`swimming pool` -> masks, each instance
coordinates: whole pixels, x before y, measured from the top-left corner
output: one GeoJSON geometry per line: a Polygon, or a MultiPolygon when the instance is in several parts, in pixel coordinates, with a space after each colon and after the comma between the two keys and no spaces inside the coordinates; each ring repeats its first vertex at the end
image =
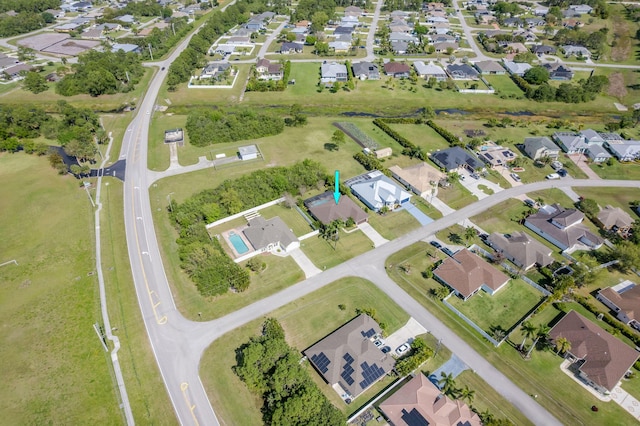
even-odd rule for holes
{"type": "Polygon", "coordinates": [[[241,237],[233,231],[231,231],[228,236],[229,241],[231,242],[235,249],[238,254],[243,254],[248,253],[249,249],[241,237]]]}

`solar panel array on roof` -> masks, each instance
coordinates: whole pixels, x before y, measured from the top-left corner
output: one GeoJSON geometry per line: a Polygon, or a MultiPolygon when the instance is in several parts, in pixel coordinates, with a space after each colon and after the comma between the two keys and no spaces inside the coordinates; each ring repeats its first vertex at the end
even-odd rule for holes
{"type": "Polygon", "coordinates": [[[503,151],[503,153],[504,157],[509,158],[513,157],[516,155],[510,151],[503,151]]]}
{"type": "Polygon", "coordinates": [[[318,353],[320,354],[316,354],[311,357],[311,361],[313,362],[317,369],[321,371],[324,375],[328,370],[328,366],[331,362],[328,358],[323,352],[318,353]]]}
{"type": "Polygon", "coordinates": [[[365,362],[360,365],[362,369],[362,374],[364,379],[359,383],[360,387],[364,390],[373,383],[379,378],[385,374],[384,370],[380,367],[379,367],[374,363],[373,365],[369,366],[367,362],[365,362]]]}
{"type": "Polygon", "coordinates": [[[361,331],[362,336],[366,338],[370,338],[374,336],[376,333],[374,329],[372,328],[367,331],[361,331]]]}
{"type": "Polygon", "coordinates": [[[429,422],[423,417],[421,413],[414,408],[410,411],[406,411],[403,407],[402,412],[402,419],[407,425],[414,426],[429,426],[429,422]]]}
{"type": "Polygon", "coordinates": [[[483,154],[486,155],[484,156],[490,160],[493,160],[493,156],[490,154],[488,153],[483,154]]]}
{"type": "Polygon", "coordinates": [[[346,363],[343,367],[343,372],[342,370],[341,376],[350,387],[354,382],[354,380],[351,375],[355,371],[353,367],[350,365],[353,363],[354,359],[349,353],[344,353],[346,354],[342,357],[346,362],[346,363]]]}

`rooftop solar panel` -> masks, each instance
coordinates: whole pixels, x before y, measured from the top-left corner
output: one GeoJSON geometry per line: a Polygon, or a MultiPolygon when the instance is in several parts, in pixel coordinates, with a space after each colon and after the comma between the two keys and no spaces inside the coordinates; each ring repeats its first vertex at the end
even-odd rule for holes
{"type": "Polygon", "coordinates": [[[318,354],[314,354],[311,358],[311,360],[319,371],[321,371],[324,375],[328,370],[328,366],[331,362],[324,353],[325,352],[322,352],[318,354]]]}
{"type": "Polygon", "coordinates": [[[372,328],[366,331],[361,331],[362,336],[368,338],[369,338],[373,337],[376,333],[374,329],[372,328]]]}

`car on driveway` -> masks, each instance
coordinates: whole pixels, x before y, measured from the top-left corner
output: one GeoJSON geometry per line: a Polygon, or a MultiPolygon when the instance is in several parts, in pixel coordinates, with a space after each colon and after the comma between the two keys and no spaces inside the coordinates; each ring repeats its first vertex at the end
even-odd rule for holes
{"type": "Polygon", "coordinates": [[[443,247],[445,248],[442,248],[442,252],[443,252],[448,255],[448,256],[453,257],[455,253],[447,247],[443,247]]]}
{"type": "Polygon", "coordinates": [[[556,171],[562,168],[563,166],[563,164],[559,161],[553,161],[550,165],[553,170],[556,171]]]}
{"type": "Polygon", "coordinates": [[[515,173],[511,173],[510,175],[513,180],[520,183],[521,179],[519,175],[515,173]]]}
{"type": "Polygon", "coordinates": [[[524,202],[525,205],[529,207],[536,207],[536,202],[533,200],[529,199],[525,199],[524,202]]]}
{"type": "Polygon", "coordinates": [[[559,169],[557,172],[557,174],[561,177],[565,177],[568,173],[566,169],[559,169]]]}
{"type": "Polygon", "coordinates": [[[550,174],[545,177],[547,180],[551,180],[560,179],[560,175],[557,173],[554,173],[550,174]]]}
{"type": "Polygon", "coordinates": [[[390,352],[391,351],[391,347],[387,346],[385,346],[381,348],[382,353],[386,353],[385,354],[390,352]]]}
{"type": "Polygon", "coordinates": [[[403,344],[396,349],[396,354],[400,356],[401,356],[407,352],[410,348],[410,346],[406,343],[404,344],[403,344]]]}
{"type": "Polygon", "coordinates": [[[438,242],[434,240],[433,240],[429,242],[431,243],[430,244],[436,248],[438,249],[442,248],[442,245],[438,242]]]}

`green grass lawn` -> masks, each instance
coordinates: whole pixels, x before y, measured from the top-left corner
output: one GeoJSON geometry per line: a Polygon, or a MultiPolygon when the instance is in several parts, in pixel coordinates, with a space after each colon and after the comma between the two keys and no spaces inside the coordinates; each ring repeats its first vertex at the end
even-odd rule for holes
{"type": "MultiPolygon", "coordinates": [[[[373,307],[376,311],[379,319],[388,325],[387,333],[391,333],[406,323],[409,316],[383,293],[370,283],[358,278],[347,278],[323,288],[273,312],[269,316],[278,319],[284,328],[288,343],[301,351],[307,348],[354,317],[356,308],[373,307]],[[343,303],[347,309],[341,310],[337,307],[343,303]]],[[[257,333],[264,319],[259,319],[239,328],[215,341],[203,355],[201,362],[200,374],[210,400],[216,409],[216,415],[225,424],[261,424],[260,408],[263,402],[248,390],[242,381],[233,373],[232,368],[235,364],[235,349],[257,333]]],[[[346,413],[354,411],[371,396],[366,392],[349,406],[339,401],[339,397],[331,387],[322,381],[319,375],[309,366],[308,370],[311,376],[334,404],[346,413]]],[[[388,378],[377,386],[387,384],[388,378]]]]}
{"type": "Polygon", "coordinates": [[[632,216],[632,218],[637,218],[637,214],[630,208],[630,203],[635,201],[640,200],[640,188],[628,188],[624,190],[620,190],[616,188],[586,188],[576,188],[576,192],[585,198],[593,199],[603,208],[608,205],[620,208],[632,216]]]}
{"type": "Polygon", "coordinates": [[[524,96],[524,93],[519,88],[511,79],[508,75],[489,75],[483,77],[489,82],[499,95],[510,96],[524,96]]]}
{"type": "Polygon", "coordinates": [[[337,247],[334,250],[334,243],[325,240],[317,236],[301,241],[301,249],[318,268],[323,269],[328,269],[369,250],[373,248],[373,243],[366,237],[362,231],[358,230],[348,233],[341,230],[339,233],[340,237],[337,243],[337,247]]]}
{"type": "MultiPolygon", "coordinates": [[[[126,128],[131,118],[131,113],[125,113],[121,114],[104,114],[100,116],[101,121],[105,130],[112,133],[113,143],[111,148],[109,161],[108,164],[112,164],[119,160],[119,156],[126,128]]],[[[104,156],[106,152],[107,145],[99,146],[104,156]]],[[[102,160],[98,160],[100,164],[102,160]]]]}
{"type": "Polygon", "coordinates": [[[384,216],[376,213],[371,213],[369,216],[369,222],[373,228],[381,234],[385,239],[392,240],[420,227],[419,222],[409,213],[405,210],[400,210],[387,213],[384,216]]]}
{"type": "Polygon", "coordinates": [[[424,124],[390,124],[391,127],[416,145],[424,149],[425,152],[434,152],[439,150],[446,149],[450,147],[449,143],[445,140],[429,126],[424,124]]]}
{"type": "Polygon", "coordinates": [[[448,299],[449,303],[464,314],[486,332],[490,334],[494,328],[500,327],[504,330],[508,330],[520,321],[528,311],[538,303],[543,296],[540,292],[519,279],[515,280],[511,279],[506,286],[492,296],[481,290],[465,302],[456,296],[448,299]]]}
{"type": "Polygon", "coordinates": [[[46,157],[0,153],[0,196],[3,214],[0,221],[2,263],[14,259],[19,263],[0,266],[0,316],[3,326],[0,331],[3,385],[0,409],[7,421],[14,424],[83,423],[88,419],[101,424],[121,424],[122,418],[114,389],[110,358],[97,337],[91,325],[101,321],[93,252],[94,242],[92,207],[85,192],[78,187],[78,181],[70,176],[59,176],[49,165],[46,157]]]}
{"type": "Polygon", "coordinates": [[[605,179],[634,180],[640,179],[640,163],[630,162],[623,163],[616,161],[610,166],[605,164],[590,164],[590,168],[596,172],[600,177],[605,179]]]}
{"type": "MultiPolygon", "coordinates": [[[[513,346],[521,343],[522,336],[517,333],[512,334],[508,343],[495,348],[438,301],[426,296],[430,288],[439,284],[432,280],[426,280],[413,274],[408,275],[394,268],[388,270],[391,278],[427,309],[433,313],[450,328],[527,393],[539,395],[537,401],[547,409],[563,424],[629,424],[633,421],[631,416],[614,402],[603,403],[584,390],[570,378],[560,372],[561,359],[551,350],[535,350],[530,360],[525,361],[513,346]],[[600,411],[595,413],[589,408],[593,405],[597,405],[600,411]]],[[[423,257],[425,243],[419,243],[400,251],[389,258],[387,263],[399,264],[410,259],[423,257]]],[[[533,321],[547,323],[561,313],[551,306],[534,317],[533,321]]]]}
{"type": "Polygon", "coordinates": [[[454,182],[448,187],[438,189],[437,199],[438,198],[450,207],[457,210],[470,204],[478,200],[477,198],[459,182],[454,182]]]}
{"type": "Polygon", "coordinates": [[[421,197],[415,196],[412,199],[412,203],[424,213],[431,218],[435,220],[442,217],[442,213],[438,210],[433,207],[428,201],[421,197]]]}

